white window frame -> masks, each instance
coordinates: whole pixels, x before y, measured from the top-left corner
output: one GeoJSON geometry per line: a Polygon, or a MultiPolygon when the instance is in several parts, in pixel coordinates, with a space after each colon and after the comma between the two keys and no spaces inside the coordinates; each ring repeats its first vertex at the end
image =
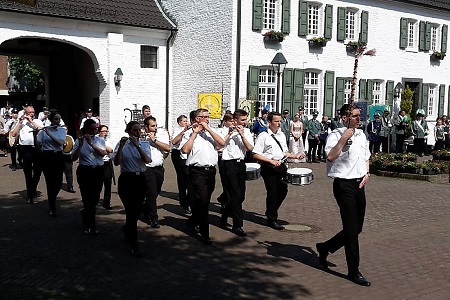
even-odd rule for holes
{"type": "Polygon", "coordinates": [[[430,41],[430,52],[432,53],[435,51],[440,51],[440,43],[441,39],[440,34],[440,25],[438,24],[431,24],[430,41]]]}
{"type": "Polygon", "coordinates": [[[407,22],[408,29],[407,30],[407,44],[406,51],[414,52],[418,52],[419,31],[419,23],[417,20],[413,19],[408,19],[407,22]]]}
{"type": "MultiPolygon", "coordinates": [[[[344,103],[342,104],[348,104],[350,100],[351,96],[351,92],[353,81],[352,79],[344,79],[344,100],[343,98],[344,103]]],[[[356,90],[355,92],[355,97],[356,95],[356,90]]]]}
{"type": "Polygon", "coordinates": [[[263,17],[262,15],[263,23],[263,28],[262,32],[274,30],[279,31],[281,28],[281,0],[264,0],[263,3],[263,17]]]}
{"type": "Polygon", "coordinates": [[[321,88],[323,84],[322,76],[321,75],[322,71],[313,69],[309,69],[304,71],[304,98],[303,105],[305,109],[305,115],[312,115],[313,111],[321,111],[321,88]]]}
{"type": "Polygon", "coordinates": [[[434,119],[437,117],[438,107],[438,85],[431,85],[429,86],[428,97],[428,101],[426,113],[427,117],[430,117],[434,119]]]}
{"type": "Polygon", "coordinates": [[[384,84],[383,86],[384,81],[382,80],[373,80],[372,99],[372,104],[375,105],[381,105],[385,104],[385,97],[383,97],[384,93],[384,84]]]}
{"type": "Polygon", "coordinates": [[[266,68],[260,68],[259,73],[258,82],[259,80],[258,89],[259,93],[258,100],[261,106],[261,110],[268,104],[270,104],[272,110],[277,110],[276,104],[277,86],[277,78],[276,74],[270,66],[266,68]]]}
{"type": "Polygon", "coordinates": [[[360,10],[356,8],[351,7],[347,7],[346,9],[345,22],[345,42],[347,43],[353,41],[358,41],[359,39],[361,14],[360,10]],[[350,13],[352,13],[354,17],[354,22],[353,35],[350,35],[349,14],[350,13]]]}
{"type": "Polygon", "coordinates": [[[316,2],[308,2],[308,30],[307,39],[314,37],[323,37],[323,14],[322,3],[316,2]],[[313,32],[311,28],[312,21],[310,20],[313,20],[311,12],[311,7],[316,7],[317,5],[317,19],[315,23],[313,25],[317,26],[316,31],[313,32]]]}

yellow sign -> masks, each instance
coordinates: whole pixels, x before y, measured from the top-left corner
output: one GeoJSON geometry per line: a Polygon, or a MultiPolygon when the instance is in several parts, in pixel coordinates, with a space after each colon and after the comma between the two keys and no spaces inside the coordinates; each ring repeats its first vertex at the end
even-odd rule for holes
{"type": "Polygon", "coordinates": [[[208,110],[210,114],[210,118],[216,119],[220,119],[221,117],[222,103],[222,94],[218,93],[199,93],[198,96],[198,108],[203,108],[208,110]]]}

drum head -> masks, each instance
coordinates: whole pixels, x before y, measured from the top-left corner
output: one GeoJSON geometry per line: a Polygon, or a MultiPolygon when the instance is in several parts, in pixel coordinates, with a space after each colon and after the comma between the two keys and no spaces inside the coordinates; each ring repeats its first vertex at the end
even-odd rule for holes
{"type": "Polygon", "coordinates": [[[245,163],[246,167],[246,171],[254,171],[260,169],[260,165],[257,163],[245,163]]]}
{"type": "Polygon", "coordinates": [[[66,138],[65,143],[63,149],[63,153],[67,155],[70,154],[71,154],[72,151],[74,146],[74,140],[72,136],[68,135],[66,135],[66,138]]]}
{"type": "Polygon", "coordinates": [[[292,169],[288,169],[287,173],[289,174],[296,175],[304,175],[312,173],[312,170],[307,168],[290,168],[292,169]]]}

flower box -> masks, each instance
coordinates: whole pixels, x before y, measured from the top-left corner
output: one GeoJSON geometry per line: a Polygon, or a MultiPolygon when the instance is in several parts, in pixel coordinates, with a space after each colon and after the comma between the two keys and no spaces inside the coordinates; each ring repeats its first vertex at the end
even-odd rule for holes
{"type": "Polygon", "coordinates": [[[363,47],[366,46],[366,43],[357,41],[351,41],[346,44],[346,47],[347,51],[356,51],[359,47],[363,47]]]}
{"type": "Polygon", "coordinates": [[[263,33],[264,38],[264,42],[271,43],[278,43],[283,41],[285,36],[284,35],[282,32],[272,30],[270,31],[269,31],[264,34],[263,33]]]}
{"type": "Polygon", "coordinates": [[[325,47],[328,40],[322,37],[315,37],[308,40],[308,43],[310,47],[325,47]]]}
{"type": "Polygon", "coordinates": [[[443,60],[445,58],[446,54],[445,52],[440,52],[436,51],[432,53],[431,58],[431,59],[436,60],[443,60]]]}
{"type": "Polygon", "coordinates": [[[423,173],[423,175],[437,175],[441,173],[441,171],[437,171],[432,169],[422,169],[423,173]]]}

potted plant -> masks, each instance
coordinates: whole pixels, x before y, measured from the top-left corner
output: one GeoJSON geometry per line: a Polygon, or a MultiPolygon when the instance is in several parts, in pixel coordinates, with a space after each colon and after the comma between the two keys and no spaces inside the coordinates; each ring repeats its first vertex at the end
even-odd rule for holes
{"type": "Polygon", "coordinates": [[[368,43],[357,41],[351,41],[346,44],[346,47],[349,52],[350,51],[355,51],[357,48],[366,46],[367,44],[368,43]]]}
{"type": "Polygon", "coordinates": [[[446,54],[445,52],[435,51],[434,51],[431,56],[432,59],[437,60],[443,60],[445,58],[446,54]]]}
{"type": "Polygon", "coordinates": [[[277,42],[281,42],[284,40],[285,36],[282,32],[273,30],[270,31],[267,31],[267,32],[263,34],[265,43],[266,42],[271,42],[275,43],[277,42]]]}
{"type": "Polygon", "coordinates": [[[441,160],[450,161],[450,151],[448,150],[443,149],[441,150],[436,150],[432,151],[433,160],[441,160]]]}
{"type": "Polygon", "coordinates": [[[421,165],[422,170],[424,175],[434,175],[439,174],[444,170],[444,166],[438,162],[429,160],[431,161],[426,161],[423,163],[421,165]]]}
{"type": "Polygon", "coordinates": [[[401,165],[401,172],[406,173],[419,174],[420,172],[420,165],[413,161],[404,161],[401,165]]]}
{"type": "Polygon", "coordinates": [[[314,37],[310,39],[309,38],[308,42],[310,46],[322,47],[326,46],[326,44],[328,40],[323,37],[314,37]]]}
{"type": "Polygon", "coordinates": [[[413,153],[396,153],[398,154],[394,154],[394,159],[403,161],[404,162],[416,162],[417,160],[417,155],[413,153]]]}

